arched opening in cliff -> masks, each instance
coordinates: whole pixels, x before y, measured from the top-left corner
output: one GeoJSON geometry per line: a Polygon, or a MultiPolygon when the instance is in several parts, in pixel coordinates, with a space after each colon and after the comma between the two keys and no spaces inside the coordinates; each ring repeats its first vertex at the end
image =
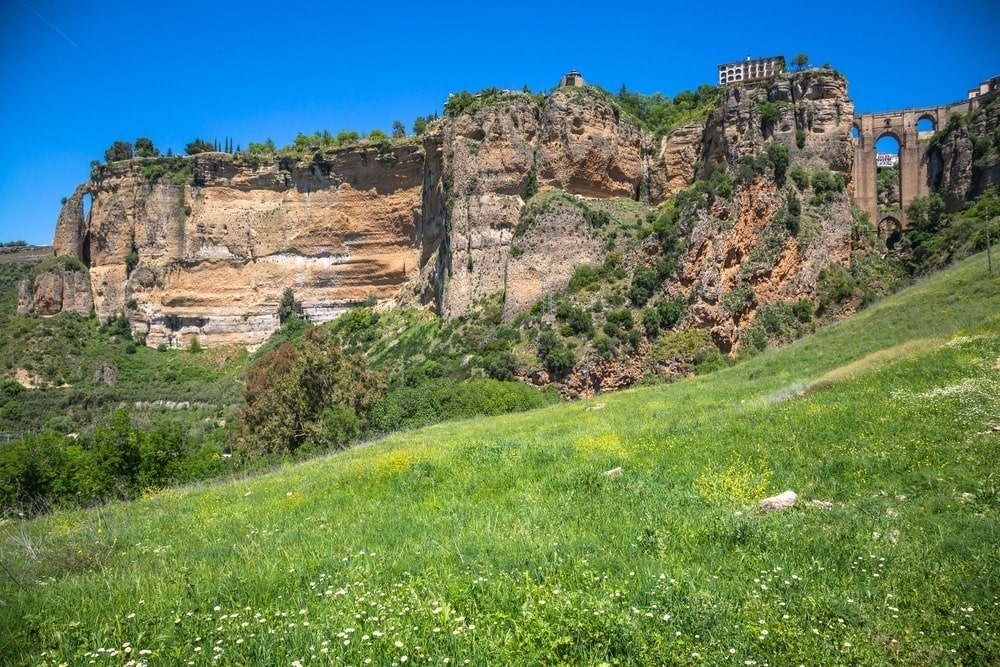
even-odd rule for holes
{"type": "Polygon", "coordinates": [[[859,127],[855,124],[856,125],[852,125],[850,132],[851,138],[856,141],[860,139],[860,131],[859,127]]]}
{"type": "Polygon", "coordinates": [[[937,127],[936,121],[933,116],[926,114],[917,119],[916,128],[919,135],[931,134],[936,131],[937,127]]]}
{"type": "Polygon", "coordinates": [[[895,218],[890,216],[883,219],[879,222],[878,231],[879,236],[885,243],[887,250],[891,251],[895,250],[902,236],[902,224],[895,218]]]}
{"type": "Polygon", "coordinates": [[[876,187],[877,205],[879,211],[894,211],[900,209],[901,199],[900,141],[894,134],[886,133],[879,137],[875,144],[876,178],[876,187]]]}
{"type": "Polygon", "coordinates": [[[90,192],[85,192],[81,198],[82,208],[82,220],[86,230],[83,236],[80,247],[80,259],[88,269],[91,265],[91,245],[90,222],[90,217],[92,209],[93,197],[90,192]]]}

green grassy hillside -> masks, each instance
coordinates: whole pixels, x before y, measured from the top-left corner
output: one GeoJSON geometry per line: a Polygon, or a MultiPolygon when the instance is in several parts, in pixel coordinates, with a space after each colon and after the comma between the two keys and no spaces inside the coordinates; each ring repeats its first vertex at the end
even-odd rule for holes
{"type": "Polygon", "coordinates": [[[0,655],[13,664],[419,664],[897,664],[988,665],[1000,656],[996,453],[1000,440],[1000,278],[987,276],[985,256],[978,256],[808,338],[708,376],[509,416],[441,424],[243,481],[161,492],[138,501],[2,524],[0,535],[0,655]],[[800,493],[800,504],[784,513],[760,514],[758,500],[787,489],[800,493]]]}

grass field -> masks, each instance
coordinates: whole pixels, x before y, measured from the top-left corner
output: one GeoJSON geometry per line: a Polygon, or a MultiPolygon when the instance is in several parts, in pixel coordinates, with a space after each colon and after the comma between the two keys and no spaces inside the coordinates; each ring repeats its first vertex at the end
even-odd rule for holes
{"type": "Polygon", "coordinates": [[[426,664],[991,665],[1000,657],[1000,587],[997,455],[1000,451],[1000,276],[987,276],[985,256],[977,256],[808,338],[707,376],[509,416],[441,424],[245,480],[161,492],[142,500],[0,524],[0,656],[9,664],[186,665],[426,664]],[[801,494],[798,505],[782,513],[760,514],[756,503],[787,488],[801,494]]]}

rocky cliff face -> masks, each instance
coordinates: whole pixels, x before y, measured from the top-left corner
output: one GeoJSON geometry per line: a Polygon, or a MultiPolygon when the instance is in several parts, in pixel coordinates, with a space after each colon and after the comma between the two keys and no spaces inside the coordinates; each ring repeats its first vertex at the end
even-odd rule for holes
{"type": "Polygon", "coordinates": [[[1000,96],[994,95],[988,99],[970,115],[950,124],[943,130],[940,141],[928,151],[928,178],[930,187],[941,194],[951,211],[960,210],[965,202],[983,193],[986,189],[1000,184],[1000,100],[1000,96]]]}
{"type": "Polygon", "coordinates": [[[835,71],[813,70],[796,75],[778,77],[769,84],[728,88],[722,104],[708,120],[701,156],[701,177],[709,180],[716,171],[736,177],[734,196],[721,198],[716,191],[685,213],[682,223],[686,249],[676,279],[667,290],[689,302],[688,325],[710,329],[714,340],[723,352],[735,352],[740,346],[740,332],[753,322],[760,307],[815,298],[819,271],[832,264],[848,265],[851,251],[852,217],[847,193],[855,153],[850,133],[854,107],[846,93],[846,81],[835,71]],[[795,168],[808,176],[828,170],[840,190],[819,196],[808,185],[801,187],[787,175],[795,168]]]}
{"type": "Polygon", "coordinates": [[[195,335],[203,345],[260,343],[278,326],[277,309],[283,290],[291,287],[305,317],[323,322],[369,297],[390,298],[419,269],[424,156],[422,148],[412,144],[381,153],[374,148],[353,148],[310,161],[280,160],[262,164],[244,163],[222,154],[199,155],[184,161],[180,179],[166,174],[151,180],[148,161],[139,160],[98,169],[85,190],[94,198],[89,218],[83,223],[80,199],[76,194],[66,204],[55,235],[56,252],[78,258],[89,265],[95,305],[102,319],[126,313],[135,331],[150,344],[182,345],[195,335]]]}
{"type": "MultiPolygon", "coordinates": [[[[449,231],[448,246],[440,257],[442,287],[441,312],[446,318],[466,313],[476,300],[501,292],[507,294],[507,315],[523,308],[548,293],[565,287],[576,265],[601,261],[601,253],[578,209],[557,207],[534,211],[531,225],[520,242],[515,241],[529,188],[556,189],[581,197],[599,199],[618,198],[639,199],[652,181],[656,183],[651,201],[658,202],[691,182],[694,174],[692,163],[666,162],[674,143],[666,139],[660,156],[654,155],[651,138],[603,96],[589,89],[563,88],[552,94],[543,106],[535,96],[507,92],[493,103],[444,123],[441,133],[444,178],[449,195],[443,215],[449,231]]],[[[680,141],[691,144],[689,133],[680,141]]]]}
{"type": "Polygon", "coordinates": [[[72,312],[84,316],[89,315],[94,306],[90,279],[84,267],[61,262],[41,269],[36,276],[19,282],[18,305],[18,313],[22,315],[33,314],[44,316],[50,316],[65,312],[72,312]]]}
{"type": "MultiPolygon", "coordinates": [[[[78,259],[89,268],[87,285],[63,283],[63,294],[90,290],[94,307],[103,320],[124,313],[148,345],[184,346],[195,336],[201,345],[260,344],[278,327],[278,305],[284,289],[291,288],[306,318],[323,322],[370,298],[425,305],[449,318],[464,315],[481,298],[503,292],[506,318],[566,285],[577,266],[601,264],[610,252],[627,251],[623,238],[597,229],[617,209],[629,210],[637,230],[655,206],[719,170],[738,178],[738,171],[778,143],[789,150],[792,166],[850,174],[853,151],[849,136],[852,108],[843,78],[832,72],[784,76],[767,85],[727,89],[723,102],[707,120],[683,123],[657,143],[604,92],[586,88],[561,88],[547,97],[494,91],[459,114],[432,125],[418,143],[398,143],[389,148],[363,144],[317,155],[260,160],[214,153],[175,159],[140,159],[103,166],[67,200],[56,226],[56,253],[78,259]],[[89,217],[83,216],[83,197],[93,198],[89,217]],[[804,148],[796,147],[796,132],[805,132],[804,148]]],[[[679,230],[688,249],[664,291],[690,302],[689,324],[712,328],[723,349],[735,349],[740,327],[753,319],[755,304],[812,296],[818,271],[830,263],[845,263],[849,251],[850,217],[844,196],[804,209],[805,236],[781,232],[775,218],[795,191],[752,169],[728,197],[713,192],[703,207],[686,213],[679,230]],[[748,284],[756,294],[750,307],[733,314],[721,306],[724,294],[748,284]]],[[[630,266],[651,262],[646,250],[636,250],[626,259],[630,266]]],[[[45,314],[61,309],[53,296],[41,298],[45,314]]],[[[38,302],[39,283],[23,301],[38,302]]]]}

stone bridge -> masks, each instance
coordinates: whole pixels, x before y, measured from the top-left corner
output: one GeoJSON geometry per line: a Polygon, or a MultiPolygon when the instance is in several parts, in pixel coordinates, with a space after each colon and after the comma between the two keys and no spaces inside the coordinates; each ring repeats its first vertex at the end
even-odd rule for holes
{"type": "Polygon", "coordinates": [[[881,238],[890,250],[910,223],[904,211],[915,197],[930,195],[927,147],[935,131],[944,127],[954,114],[967,115],[983,101],[979,97],[947,105],[859,115],[854,116],[852,136],[855,140],[855,157],[852,177],[855,204],[868,213],[881,238]],[[877,168],[875,151],[877,142],[887,136],[894,138],[899,144],[899,204],[891,207],[879,206],[876,181],[877,168]],[[924,120],[929,121],[930,131],[920,131],[917,126],[924,120]]]}

